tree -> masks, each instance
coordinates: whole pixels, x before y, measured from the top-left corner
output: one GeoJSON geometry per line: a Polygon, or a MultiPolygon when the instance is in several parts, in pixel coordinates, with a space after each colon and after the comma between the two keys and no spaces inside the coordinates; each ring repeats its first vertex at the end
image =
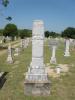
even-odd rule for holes
{"type": "Polygon", "coordinates": [[[3,29],[0,29],[0,36],[4,35],[3,34],[3,29]]]}
{"type": "Polygon", "coordinates": [[[54,38],[58,37],[60,35],[57,33],[52,31],[51,33],[50,31],[50,36],[54,38]]]}
{"type": "Polygon", "coordinates": [[[32,31],[27,29],[24,29],[19,31],[19,36],[23,39],[27,37],[31,37],[32,35],[32,31]]]}
{"type": "Polygon", "coordinates": [[[14,24],[10,24],[10,23],[6,25],[4,29],[3,34],[5,37],[8,36],[12,37],[12,40],[14,40],[14,37],[17,36],[18,36],[18,30],[16,25],[14,24]]]}
{"type": "MultiPolygon", "coordinates": [[[[9,2],[9,0],[0,0],[0,4],[4,6],[6,8],[8,6],[9,2]]],[[[5,18],[6,20],[11,21],[13,19],[11,18],[13,17],[9,16],[5,18]]],[[[5,17],[1,10],[0,9],[1,16],[5,17]]]]}
{"type": "Polygon", "coordinates": [[[67,38],[74,38],[75,40],[75,28],[71,27],[66,28],[62,33],[61,36],[67,38]]]}
{"type": "Polygon", "coordinates": [[[49,31],[45,31],[45,37],[47,37],[48,38],[50,34],[49,31]]]}
{"type": "Polygon", "coordinates": [[[2,0],[2,5],[5,7],[7,7],[8,3],[9,5],[9,0],[2,0]]]}
{"type": "Polygon", "coordinates": [[[12,19],[11,15],[10,17],[9,15],[6,19],[6,20],[11,21],[12,19]]]}

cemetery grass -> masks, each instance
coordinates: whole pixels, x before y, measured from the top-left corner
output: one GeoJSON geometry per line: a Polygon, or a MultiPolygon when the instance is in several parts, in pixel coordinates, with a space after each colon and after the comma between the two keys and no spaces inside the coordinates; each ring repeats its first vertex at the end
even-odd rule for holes
{"type": "MultiPolygon", "coordinates": [[[[68,64],[69,66],[69,72],[65,74],[60,76],[59,78],[55,78],[49,77],[49,78],[51,82],[51,92],[50,96],[46,97],[47,96],[42,97],[44,96],[25,96],[24,93],[24,81],[25,77],[24,74],[28,69],[29,65],[31,61],[31,45],[29,45],[29,47],[23,50],[18,57],[14,57],[13,55],[14,63],[12,64],[7,64],[6,60],[7,56],[7,54],[1,55],[0,58],[0,71],[4,71],[9,73],[6,75],[6,79],[7,79],[5,83],[1,89],[0,90],[0,100],[75,100],[75,52],[71,51],[71,56],[67,58],[66,58],[62,55],[64,55],[64,46],[62,42],[62,45],[59,46],[56,52],[57,62],[60,64],[68,64]]],[[[44,60],[45,64],[49,63],[51,55],[51,48],[50,50],[48,46],[45,46],[44,49],[44,60]]]]}

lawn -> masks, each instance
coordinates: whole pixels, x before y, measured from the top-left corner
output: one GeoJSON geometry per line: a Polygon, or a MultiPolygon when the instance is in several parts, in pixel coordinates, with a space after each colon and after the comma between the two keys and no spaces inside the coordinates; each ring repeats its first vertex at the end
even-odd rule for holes
{"type": "MultiPolygon", "coordinates": [[[[50,77],[51,83],[51,95],[47,97],[37,96],[38,97],[34,96],[25,96],[24,93],[24,82],[25,78],[24,74],[28,69],[29,65],[31,61],[31,45],[27,46],[29,47],[27,48],[22,51],[21,52],[19,56],[18,57],[14,57],[13,55],[14,63],[12,64],[7,64],[6,60],[7,56],[7,54],[6,53],[0,56],[0,71],[3,71],[8,72],[6,76],[6,80],[7,79],[5,83],[1,89],[0,90],[0,100],[75,100],[75,52],[73,51],[69,51],[71,52],[71,56],[67,58],[63,56],[64,54],[64,45],[62,42],[58,47],[56,53],[57,62],[61,64],[69,64],[69,72],[64,75],[65,76],[61,75],[60,78],[54,78],[50,77]]],[[[50,62],[49,61],[51,56],[51,50],[48,46],[48,43],[45,43],[44,50],[44,60],[45,64],[50,62]]]]}

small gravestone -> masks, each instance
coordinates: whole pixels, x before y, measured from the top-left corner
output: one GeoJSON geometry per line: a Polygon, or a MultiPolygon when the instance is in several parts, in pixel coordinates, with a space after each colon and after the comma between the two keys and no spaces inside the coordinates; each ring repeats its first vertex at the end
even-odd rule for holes
{"type": "Polygon", "coordinates": [[[49,45],[51,49],[52,47],[52,55],[50,61],[51,64],[56,64],[57,63],[56,60],[56,55],[55,57],[56,53],[56,49],[58,44],[58,41],[54,39],[52,39],[49,41],[49,45]]]}
{"type": "Polygon", "coordinates": [[[14,56],[18,56],[19,54],[19,48],[15,48],[15,52],[14,56]]]}
{"type": "Polygon", "coordinates": [[[25,40],[23,39],[21,39],[21,48],[24,48],[24,46],[25,42],[24,44],[25,40]]]}
{"type": "Polygon", "coordinates": [[[56,73],[59,74],[60,74],[61,70],[60,66],[57,66],[56,69],[56,73]]]}
{"type": "Polygon", "coordinates": [[[17,39],[16,35],[14,38],[15,42],[17,39]]]}
{"type": "Polygon", "coordinates": [[[11,64],[12,62],[13,64],[12,54],[11,45],[9,43],[8,49],[8,53],[7,62],[11,64]]]}
{"type": "Polygon", "coordinates": [[[31,39],[27,38],[27,47],[29,44],[30,40],[31,39]]]}
{"type": "Polygon", "coordinates": [[[2,42],[4,41],[0,40],[0,44],[2,44],[2,42]]]}
{"type": "Polygon", "coordinates": [[[24,48],[27,48],[27,41],[25,37],[24,42],[24,48]]]}
{"type": "Polygon", "coordinates": [[[70,46],[70,41],[71,40],[67,39],[66,38],[65,43],[66,41],[65,46],[66,44],[64,56],[66,57],[70,56],[69,48],[70,46]]]}
{"type": "Polygon", "coordinates": [[[71,45],[74,50],[75,48],[75,39],[72,39],[71,45]]]}

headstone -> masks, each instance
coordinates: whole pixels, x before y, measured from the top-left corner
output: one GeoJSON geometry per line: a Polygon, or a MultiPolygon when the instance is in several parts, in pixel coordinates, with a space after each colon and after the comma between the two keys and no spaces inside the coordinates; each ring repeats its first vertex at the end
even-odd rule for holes
{"type": "Polygon", "coordinates": [[[14,39],[15,39],[16,42],[17,38],[16,35],[14,39]]]}
{"type": "Polygon", "coordinates": [[[0,40],[0,44],[2,44],[2,40],[0,40]]]}
{"type": "Polygon", "coordinates": [[[69,48],[70,46],[70,40],[68,39],[66,39],[66,43],[65,52],[64,56],[66,56],[66,57],[70,56],[69,48]]]}
{"type": "Polygon", "coordinates": [[[24,44],[25,40],[23,39],[21,39],[21,48],[24,48],[24,44]]]}
{"type": "Polygon", "coordinates": [[[74,39],[70,39],[70,43],[72,43],[74,39]]]}
{"type": "Polygon", "coordinates": [[[27,41],[25,37],[24,42],[24,48],[27,48],[27,41]]]}
{"type": "Polygon", "coordinates": [[[56,64],[56,56],[55,58],[56,50],[56,46],[53,46],[52,49],[52,56],[50,62],[52,64],[56,64]]]}
{"type": "Polygon", "coordinates": [[[50,81],[48,80],[47,73],[45,69],[44,60],[43,54],[44,44],[44,25],[43,21],[39,20],[37,20],[33,22],[33,26],[32,37],[32,60],[29,68],[27,73],[26,74],[25,81],[24,85],[25,83],[25,95],[50,95],[50,81]]]}
{"type": "Polygon", "coordinates": [[[18,56],[19,54],[19,48],[15,48],[15,52],[14,56],[18,56]]]}
{"type": "Polygon", "coordinates": [[[8,53],[7,62],[9,63],[13,63],[12,54],[11,45],[9,43],[8,49],[8,53]]]}
{"type": "Polygon", "coordinates": [[[56,60],[56,50],[58,43],[58,41],[54,39],[52,39],[49,41],[49,45],[52,49],[52,55],[50,61],[51,64],[56,64],[57,63],[56,60]]]}
{"type": "Polygon", "coordinates": [[[60,74],[61,70],[61,69],[58,65],[56,68],[56,73],[59,74],[60,74]]]}
{"type": "Polygon", "coordinates": [[[3,36],[0,36],[0,44],[4,43],[3,42],[3,36]]]}

